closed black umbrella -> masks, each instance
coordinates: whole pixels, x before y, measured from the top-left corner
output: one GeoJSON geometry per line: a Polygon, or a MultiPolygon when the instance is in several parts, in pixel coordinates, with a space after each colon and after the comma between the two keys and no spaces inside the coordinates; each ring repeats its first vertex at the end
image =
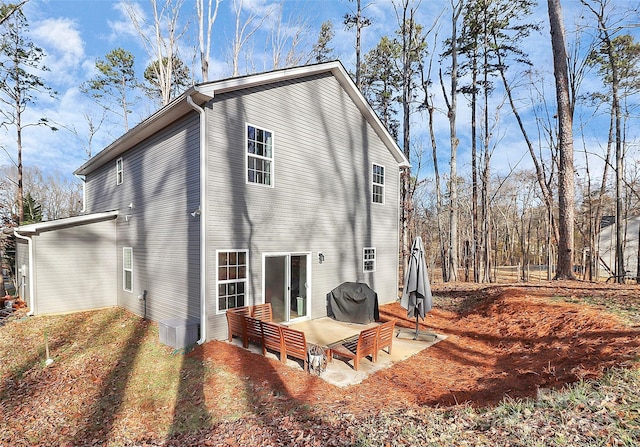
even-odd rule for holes
{"type": "MultiPolygon", "coordinates": [[[[424,319],[427,312],[431,310],[432,306],[432,296],[428,276],[428,272],[424,255],[424,249],[421,237],[417,236],[413,242],[405,277],[404,288],[400,303],[403,308],[407,309],[408,313],[408,317],[416,317],[416,325],[414,339],[417,339],[419,334],[419,318],[424,319]]],[[[427,334],[436,337],[438,337],[434,334],[427,334]]]]}

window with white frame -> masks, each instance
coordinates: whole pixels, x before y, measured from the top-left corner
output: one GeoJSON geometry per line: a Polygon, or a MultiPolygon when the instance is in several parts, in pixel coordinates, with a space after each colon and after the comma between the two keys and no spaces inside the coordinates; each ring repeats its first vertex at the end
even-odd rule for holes
{"type": "Polygon", "coordinates": [[[123,161],[122,157],[121,157],[116,160],[116,184],[119,185],[123,183],[123,161]]]}
{"type": "Polygon", "coordinates": [[[372,247],[365,247],[363,250],[363,272],[376,272],[376,248],[372,247]]]}
{"type": "Polygon", "coordinates": [[[123,289],[128,292],[133,292],[133,251],[132,247],[123,247],[123,289]]]}
{"type": "Polygon", "coordinates": [[[384,204],[384,166],[373,164],[372,177],[372,202],[377,203],[384,204]]]}
{"type": "Polygon", "coordinates": [[[272,186],[273,178],[273,133],[269,131],[247,124],[247,137],[246,141],[247,161],[247,181],[250,183],[272,186]]]}
{"type": "Polygon", "coordinates": [[[232,308],[244,306],[246,301],[247,271],[247,263],[248,255],[246,250],[232,250],[228,251],[217,251],[217,293],[218,313],[232,308]]]}

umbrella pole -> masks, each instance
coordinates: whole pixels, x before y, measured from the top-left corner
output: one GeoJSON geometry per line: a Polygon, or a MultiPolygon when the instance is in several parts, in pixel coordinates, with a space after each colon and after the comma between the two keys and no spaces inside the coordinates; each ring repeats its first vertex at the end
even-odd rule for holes
{"type": "Polygon", "coordinates": [[[416,319],[416,321],[415,334],[413,339],[416,340],[418,339],[419,331],[419,314],[418,309],[415,309],[416,319]]]}

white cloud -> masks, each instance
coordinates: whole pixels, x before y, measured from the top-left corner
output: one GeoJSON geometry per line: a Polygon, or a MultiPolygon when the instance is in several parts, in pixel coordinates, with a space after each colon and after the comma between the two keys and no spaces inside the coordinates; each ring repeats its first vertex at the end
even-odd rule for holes
{"type": "Polygon", "coordinates": [[[144,27],[146,19],[146,15],[145,11],[139,3],[135,3],[120,1],[113,6],[113,9],[118,12],[119,18],[115,20],[108,20],[107,22],[108,26],[111,31],[109,38],[110,42],[115,42],[124,38],[131,37],[139,38],[139,34],[130,16],[130,12],[136,17],[140,25],[144,27]]]}
{"type": "Polygon", "coordinates": [[[33,27],[31,32],[34,41],[45,50],[46,57],[45,64],[51,71],[49,77],[55,77],[56,83],[77,83],[75,73],[77,69],[81,64],[85,55],[84,44],[76,22],[67,18],[50,18],[36,23],[33,27]]]}

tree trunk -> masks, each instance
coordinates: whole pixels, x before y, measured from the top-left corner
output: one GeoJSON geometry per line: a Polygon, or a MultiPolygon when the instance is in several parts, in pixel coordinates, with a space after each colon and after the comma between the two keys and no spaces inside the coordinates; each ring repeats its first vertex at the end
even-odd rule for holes
{"type": "Polygon", "coordinates": [[[450,167],[449,189],[450,193],[450,207],[449,236],[450,240],[449,251],[449,281],[455,281],[458,279],[458,268],[459,264],[458,253],[458,224],[459,212],[458,208],[457,167],[457,150],[459,143],[456,131],[457,97],[458,88],[457,37],[457,24],[462,8],[462,1],[454,5],[452,1],[452,27],[451,50],[451,85],[450,89],[451,99],[448,114],[450,133],[450,144],[451,148],[450,167]]]}
{"type": "Polygon", "coordinates": [[[555,279],[576,279],[573,273],[574,225],[574,210],[575,202],[574,177],[572,120],[568,78],[567,55],[565,37],[560,0],[548,0],[548,5],[554,66],[554,75],[556,83],[556,92],[558,112],[559,140],[558,203],[559,201],[558,231],[559,235],[556,272],[555,279]]]}
{"type": "Polygon", "coordinates": [[[474,46],[472,61],[471,120],[471,136],[472,192],[472,222],[473,242],[471,250],[471,254],[473,261],[473,272],[474,282],[480,282],[480,258],[478,255],[478,250],[480,238],[480,234],[478,204],[478,178],[477,155],[477,120],[476,116],[477,112],[477,64],[477,45],[474,46]]]}

